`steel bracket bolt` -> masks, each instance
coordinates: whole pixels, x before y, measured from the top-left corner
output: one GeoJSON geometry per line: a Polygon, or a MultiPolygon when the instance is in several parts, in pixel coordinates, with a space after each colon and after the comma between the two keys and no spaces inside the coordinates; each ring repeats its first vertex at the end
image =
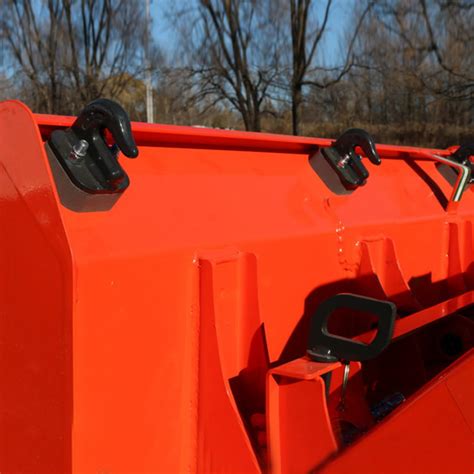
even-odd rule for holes
{"type": "Polygon", "coordinates": [[[70,154],[69,158],[74,161],[78,160],[84,157],[87,153],[88,147],[89,149],[89,144],[86,140],[82,139],[78,141],[78,143],[73,146],[70,154]]]}
{"type": "Polygon", "coordinates": [[[344,168],[348,163],[351,159],[351,155],[350,154],[346,154],[337,164],[338,168],[344,168]]]}

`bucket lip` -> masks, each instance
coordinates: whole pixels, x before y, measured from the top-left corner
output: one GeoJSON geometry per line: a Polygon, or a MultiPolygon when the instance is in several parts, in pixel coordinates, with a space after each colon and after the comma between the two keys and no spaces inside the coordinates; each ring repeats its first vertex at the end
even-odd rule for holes
{"type": "MultiPolygon", "coordinates": [[[[288,153],[312,153],[323,147],[331,146],[334,140],[326,138],[295,136],[277,134],[218,129],[204,127],[157,124],[152,124],[140,122],[132,122],[132,129],[138,146],[166,146],[191,148],[196,147],[247,149],[288,153]]],[[[441,149],[425,148],[384,144],[377,144],[377,151],[386,158],[402,158],[414,154],[418,155],[422,152],[434,153],[444,156],[450,156],[458,147],[453,146],[445,150],[441,149]]],[[[33,114],[44,140],[48,139],[53,130],[66,128],[72,125],[76,117],[44,114],[33,114]]]]}

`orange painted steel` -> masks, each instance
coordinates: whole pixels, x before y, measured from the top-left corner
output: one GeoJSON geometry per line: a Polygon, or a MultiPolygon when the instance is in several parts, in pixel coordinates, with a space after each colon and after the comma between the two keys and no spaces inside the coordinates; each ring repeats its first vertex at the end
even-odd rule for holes
{"type": "MultiPolygon", "coordinates": [[[[44,146],[53,130],[70,126],[74,118],[32,114],[24,104],[10,100],[0,104],[0,378],[2,387],[0,409],[0,472],[9,473],[294,472],[410,472],[472,472],[472,370],[474,263],[474,194],[472,184],[454,206],[451,198],[457,175],[448,180],[433,155],[447,158],[453,151],[377,145],[383,163],[378,167],[368,164],[370,176],[366,185],[346,195],[332,193],[310,165],[320,148],[330,146],[332,140],[135,123],[131,125],[141,155],[135,160],[119,159],[132,182],[114,204],[93,210],[71,206],[60,183],[67,178],[44,146]],[[337,412],[342,376],[340,364],[317,364],[304,358],[310,316],[324,299],[344,291],[395,302],[399,312],[393,344],[376,360],[352,364],[345,415],[337,412]],[[380,423],[372,418],[370,406],[398,390],[408,400],[380,423]],[[347,447],[341,439],[341,417],[359,429],[359,438],[347,447]],[[456,355],[442,349],[447,335],[463,348],[456,355]],[[323,373],[334,375],[330,390],[325,390],[323,373]]],[[[362,337],[372,329],[371,323],[346,318],[338,328],[345,337],[362,337]]]]}
{"type": "Polygon", "coordinates": [[[326,463],[318,472],[326,474],[351,472],[378,473],[458,473],[471,472],[473,467],[472,442],[474,427],[474,410],[473,406],[474,392],[473,376],[474,370],[474,351],[471,350],[417,394],[397,412],[393,414],[360,441],[349,448],[340,456],[326,463]],[[393,453],[388,460],[389,453],[393,453]]]}

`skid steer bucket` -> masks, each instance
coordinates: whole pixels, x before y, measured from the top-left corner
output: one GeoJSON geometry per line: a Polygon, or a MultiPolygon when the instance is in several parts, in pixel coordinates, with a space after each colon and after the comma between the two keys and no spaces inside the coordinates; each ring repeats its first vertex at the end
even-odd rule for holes
{"type": "Polygon", "coordinates": [[[472,472],[474,336],[474,187],[471,183],[472,159],[469,146],[440,150],[375,144],[366,131],[353,129],[333,140],[136,123],[130,124],[121,106],[99,99],[76,117],[34,115],[22,102],[0,102],[0,382],[0,472],[85,473],[219,472],[223,473],[472,472]]]}

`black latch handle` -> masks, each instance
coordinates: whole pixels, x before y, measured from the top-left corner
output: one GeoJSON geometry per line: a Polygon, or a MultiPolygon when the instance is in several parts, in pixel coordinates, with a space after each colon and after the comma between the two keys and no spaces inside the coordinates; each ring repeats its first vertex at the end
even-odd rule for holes
{"type": "Polygon", "coordinates": [[[396,305],[388,301],[379,300],[354,294],[338,294],[322,302],[311,319],[307,353],[311,359],[321,362],[350,361],[363,361],[375,358],[387,347],[392,338],[396,314],[396,305]],[[378,329],[374,339],[369,345],[364,343],[332,334],[328,332],[328,319],[334,311],[342,308],[373,314],[378,317],[378,329]]]}

